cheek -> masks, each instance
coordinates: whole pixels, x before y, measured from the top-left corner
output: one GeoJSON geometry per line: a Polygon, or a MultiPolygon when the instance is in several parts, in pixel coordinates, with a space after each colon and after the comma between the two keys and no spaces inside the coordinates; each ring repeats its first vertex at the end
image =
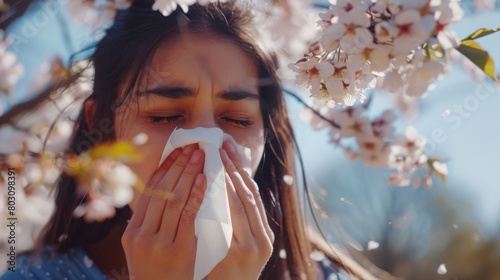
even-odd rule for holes
{"type": "Polygon", "coordinates": [[[140,161],[128,164],[128,165],[144,184],[148,182],[150,178],[157,169],[166,142],[172,131],[165,129],[159,129],[156,127],[142,123],[134,117],[134,114],[126,114],[129,116],[117,116],[115,120],[117,125],[116,130],[117,140],[122,140],[133,143],[136,136],[140,134],[145,134],[148,140],[140,145],[135,145],[135,149],[141,154],[142,158],[140,161]]]}
{"type": "Polygon", "coordinates": [[[263,144],[257,148],[253,149],[252,150],[252,177],[254,177],[256,173],[258,167],[263,155],[264,148],[264,144],[263,144]]]}
{"type": "Polygon", "coordinates": [[[136,174],[140,178],[142,182],[146,183],[157,169],[160,162],[159,162],[167,139],[152,138],[150,134],[148,141],[144,144],[140,146],[136,146],[136,150],[142,155],[142,159],[137,162],[129,164],[130,167],[136,174]]]}
{"type": "MultiPolygon", "coordinates": [[[[137,151],[142,155],[141,161],[133,163],[128,164],[128,165],[136,175],[144,186],[147,183],[158,168],[159,163],[166,141],[167,137],[163,138],[157,137],[153,137],[152,135],[148,135],[148,141],[144,144],[140,146],[136,146],[137,151]]],[[[133,211],[135,206],[138,201],[140,196],[140,192],[134,189],[134,196],[132,201],[129,205],[133,211]]],[[[129,139],[123,139],[126,140],[131,140],[129,139]]]]}
{"type": "Polygon", "coordinates": [[[250,149],[251,151],[251,162],[252,176],[254,176],[257,170],[259,164],[262,158],[264,150],[264,140],[265,142],[264,136],[263,129],[260,129],[248,134],[235,136],[236,135],[232,135],[237,142],[241,145],[250,149]]]}

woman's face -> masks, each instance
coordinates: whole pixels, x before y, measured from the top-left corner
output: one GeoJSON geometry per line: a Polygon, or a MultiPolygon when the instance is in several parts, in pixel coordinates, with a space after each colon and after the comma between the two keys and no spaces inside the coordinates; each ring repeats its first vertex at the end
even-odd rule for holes
{"type": "MultiPolygon", "coordinates": [[[[181,35],[172,43],[158,48],[142,82],[138,102],[122,106],[117,112],[115,120],[117,139],[132,141],[138,134],[145,133],[149,140],[144,144],[136,147],[143,156],[143,161],[129,165],[143,182],[147,182],[157,169],[165,145],[174,128],[218,127],[232,136],[239,144],[252,149],[252,169],[255,174],[264,149],[264,130],[259,98],[258,73],[255,64],[247,54],[235,44],[227,39],[215,36],[181,35]]],[[[138,199],[137,193],[131,205],[133,209],[138,199]]]]}

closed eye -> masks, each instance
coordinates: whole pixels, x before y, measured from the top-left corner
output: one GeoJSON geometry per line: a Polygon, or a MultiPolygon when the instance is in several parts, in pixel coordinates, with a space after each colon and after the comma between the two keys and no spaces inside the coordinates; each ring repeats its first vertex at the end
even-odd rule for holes
{"type": "MultiPolygon", "coordinates": [[[[183,116],[181,115],[177,115],[173,116],[152,116],[147,118],[153,123],[158,123],[169,124],[177,122],[181,120],[183,116]]],[[[235,127],[242,128],[248,127],[254,124],[252,121],[246,120],[242,120],[225,117],[221,118],[229,124],[235,127]]]]}
{"type": "Polygon", "coordinates": [[[154,123],[166,123],[168,124],[173,123],[179,121],[182,117],[181,115],[177,115],[175,116],[153,116],[149,117],[149,120],[154,123]]]}
{"type": "Polygon", "coordinates": [[[248,127],[254,124],[252,123],[254,122],[247,120],[239,120],[226,117],[223,117],[222,119],[231,125],[236,127],[243,128],[248,127]]]}

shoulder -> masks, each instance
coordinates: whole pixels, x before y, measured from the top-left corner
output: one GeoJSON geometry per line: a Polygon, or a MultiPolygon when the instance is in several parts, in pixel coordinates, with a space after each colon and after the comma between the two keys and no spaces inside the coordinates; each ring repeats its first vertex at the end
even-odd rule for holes
{"type": "Polygon", "coordinates": [[[46,247],[41,252],[24,255],[17,258],[15,266],[13,270],[7,270],[0,276],[0,280],[19,279],[66,279],[70,280],[75,279],[107,279],[88,256],[83,248],[74,248],[62,253],[52,251],[51,247],[46,247]]]}

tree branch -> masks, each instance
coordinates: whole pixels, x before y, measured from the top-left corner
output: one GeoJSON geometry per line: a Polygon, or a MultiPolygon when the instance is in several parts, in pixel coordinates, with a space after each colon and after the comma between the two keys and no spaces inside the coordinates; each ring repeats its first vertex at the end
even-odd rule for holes
{"type": "Polygon", "coordinates": [[[325,117],[319,112],[313,108],[305,102],[296,94],[291,91],[292,90],[283,89],[285,92],[295,98],[296,100],[307,108],[309,109],[320,118],[325,121],[327,122],[334,127],[338,129],[341,129],[340,125],[339,125],[335,122],[325,117]]]}
{"type": "Polygon", "coordinates": [[[32,99],[21,103],[14,106],[5,114],[0,117],[0,126],[6,124],[12,123],[12,120],[17,116],[32,109],[44,101],[48,99],[53,92],[58,89],[63,87],[67,87],[76,81],[80,77],[79,73],[67,78],[57,83],[41,92],[41,93],[32,99]]]}
{"type": "Polygon", "coordinates": [[[0,14],[0,29],[4,30],[12,23],[23,15],[26,11],[33,1],[34,0],[22,0],[18,2],[9,6],[12,6],[4,13],[0,14]]]}

